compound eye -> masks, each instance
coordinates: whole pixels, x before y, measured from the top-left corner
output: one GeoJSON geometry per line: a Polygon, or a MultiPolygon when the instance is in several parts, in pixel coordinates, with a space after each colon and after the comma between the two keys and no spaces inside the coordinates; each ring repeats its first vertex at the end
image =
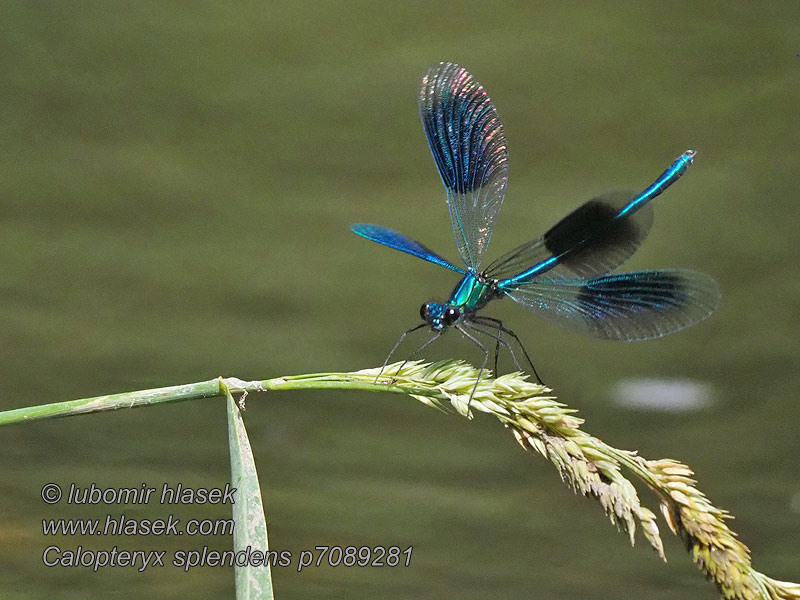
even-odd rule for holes
{"type": "Polygon", "coordinates": [[[458,308],[450,307],[445,310],[444,316],[444,320],[447,325],[451,325],[457,321],[460,316],[460,312],[458,308]]]}
{"type": "Polygon", "coordinates": [[[426,303],[421,306],[420,311],[420,315],[423,320],[428,323],[430,322],[431,309],[430,308],[430,303],[426,303]]]}

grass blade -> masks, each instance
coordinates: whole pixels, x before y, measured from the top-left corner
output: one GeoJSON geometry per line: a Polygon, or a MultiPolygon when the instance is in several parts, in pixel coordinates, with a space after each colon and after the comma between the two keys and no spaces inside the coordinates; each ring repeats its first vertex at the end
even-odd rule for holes
{"type": "MultiPolygon", "coordinates": [[[[243,551],[249,556],[254,551],[267,552],[269,548],[266,523],[259,483],[251,447],[239,409],[226,385],[225,392],[227,400],[228,431],[231,466],[231,483],[237,490],[233,507],[234,531],[234,552],[238,554],[243,551]]],[[[271,573],[269,563],[265,560],[262,566],[251,565],[249,562],[243,566],[235,566],[236,600],[273,600],[271,573]]]]}

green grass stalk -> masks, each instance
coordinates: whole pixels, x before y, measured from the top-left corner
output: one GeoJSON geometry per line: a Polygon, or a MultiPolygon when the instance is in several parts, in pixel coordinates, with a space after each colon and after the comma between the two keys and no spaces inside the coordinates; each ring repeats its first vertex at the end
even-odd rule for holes
{"type": "Polygon", "coordinates": [[[222,378],[191,384],[63,402],[0,412],[0,425],[219,396],[239,393],[241,406],[248,393],[283,390],[346,389],[410,395],[425,404],[443,410],[452,409],[470,419],[475,411],[491,414],[510,430],[523,448],[537,452],[549,460],[574,491],[597,500],[614,524],[626,531],[633,544],[637,523],[648,542],[658,555],[666,559],[655,513],[642,504],[629,475],[644,482],[657,496],[661,511],[671,531],[685,540],[693,561],[716,583],[722,597],[729,600],[800,600],[800,584],[771,579],[753,568],[749,550],[726,524],[731,514],[714,506],[698,488],[690,467],[671,459],[647,460],[633,451],[617,449],[582,430],[583,420],[575,416],[576,411],[556,401],[548,388],[528,381],[526,376],[516,373],[493,378],[485,374],[475,387],[478,370],[457,360],[436,363],[408,362],[348,373],[323,373],[282,377],[258,381],[245,381],[235,378],[222,378]]]}

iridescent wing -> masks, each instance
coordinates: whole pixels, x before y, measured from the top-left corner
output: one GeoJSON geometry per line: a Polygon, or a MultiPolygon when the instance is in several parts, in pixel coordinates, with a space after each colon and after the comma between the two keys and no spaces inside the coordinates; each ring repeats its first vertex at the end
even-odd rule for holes
{"type": "Polygon", "coordinates": [[[682,269],[665,269],[624,273],[589,279],[542,279],[508,288],[504,292],[514,300],[552,323],[572,329],[581,334],[612,340],[634,341],[660,337],[690,326],[708,317],[719,304],[719,289],[714,280],[704,274],[682,269]]]}
{"type": "Polygon", "coordinates": [[[446,190],[448,206],[458,251],[468,268],[477,271],[489,243],[503,201],[508,175],[508,157],[502,124],[490,99],[481,85],[464,69],[452,63],[440,63],[431,68],[423,79],[419,102],[419,108],[424,129],[433,157],[446,190]]]}
{"type": "Polygon", "coordinates": [[[621,219],[615,218],[634,195],[623,192],[611,192],[588,201],[562,219],[542,236],[519,246],[492,263],[485,271],[486,276],[492,279],[505,280],[532,269],[536,275],[546,272],[550,278],[559,275],[570,277],[591,277],[605,274],[615,269],[634,253],[648,233],[653,221],[652,207],[647,205],[621,219]]]}
{"type": "Polygon", "coordinates": [[[614,192],[597,197],[583,204],[560,221],[543,235],[514,249],[490,265],[485,273],[488,277],[502,281],[501,285],[525,283],[548,272],[548,279],[558,276],[587,278],[605,274],[615,269],[634,253],[646,236],[652,224],[652,207],[647,203],[660,194],[683,174],[691,163],[695,153],[687,150],[646,189],[638,194],[614,192]]]}
{"type": "Polygon", "coordinates": [[[378,225],[368,224],[353,224],[350,229],[355,233],[367,239],[414,256],[465,275],[465,270],[452,264],[423,245],[400,233],[378,225]]]}

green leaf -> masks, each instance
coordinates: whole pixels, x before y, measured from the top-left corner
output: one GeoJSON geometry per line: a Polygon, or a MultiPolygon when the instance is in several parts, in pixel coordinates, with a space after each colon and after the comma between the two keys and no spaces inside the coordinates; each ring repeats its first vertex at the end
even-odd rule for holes
{"type": "MultiPolygon", "coordinates": [[[[233,506],[234,532],[234,553],[246,552],[249,557],[254,550],[265,553],[269,550],[266,523],[259,483],[251,447],[239,409],[227,386],[224,387],[227,400],[228,430],[231,470],[231,484],[237,489],[233,506]]],[[[235,565],[235,583],[237,600],[273,600],[270,565],[264,561],[264,566],[251,565],[249,560],[244,566],[235,565]]]]}

